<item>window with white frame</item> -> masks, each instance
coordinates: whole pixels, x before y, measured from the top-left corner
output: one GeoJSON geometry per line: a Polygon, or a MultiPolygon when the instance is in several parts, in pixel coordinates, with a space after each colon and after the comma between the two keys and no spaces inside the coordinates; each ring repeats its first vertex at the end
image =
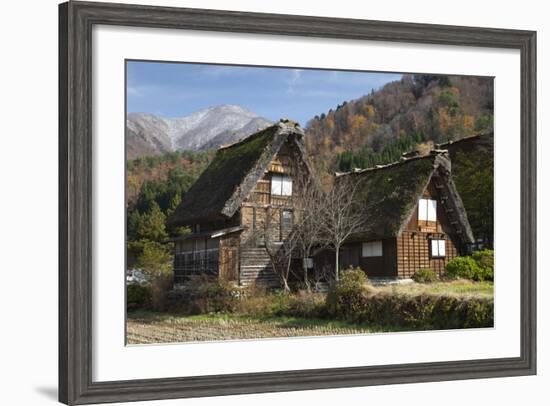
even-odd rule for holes
{"type": "Polygon", "coordinates": [[[444,258],[446,254],[445,249],[445,240],[443,239],[432,239],[431,242],[431,257],[436,258],[444,258]]]}
{"type": "Polygon", "coordinates": [[[420,221],[437,221],[437,201],[430,199],[419,199],[418,220],[420,221]]]}
{"type": "Polygon", "coordinates": [[[366,242],[362,244],[362,257],[379,257],[383,255],[382,245],[382,241],[375,241],[371,242],[366,242]]]}
{"type": "Polygon", "coordinates": [[[292,196],[292,178],[287,175],[273,174],[271,180],[271,195],[288,196],[292,196]]]}

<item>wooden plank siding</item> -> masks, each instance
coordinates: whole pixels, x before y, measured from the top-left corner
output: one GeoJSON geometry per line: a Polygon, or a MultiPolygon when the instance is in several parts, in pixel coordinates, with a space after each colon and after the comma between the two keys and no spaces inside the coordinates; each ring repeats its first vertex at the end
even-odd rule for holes
{"type": "Polygon", "coordinates": [[[246,246],[240,248],[239,265],[239,285],[246,286],[255,286],[272,288],[280,285],[279,280],[273,269],[270,259],[265,249],[261,247],[246,246]]]}
{"type": "Polygon", "coordinates": [[[453,240],[444,234],[409,231],[405,231],[396,239],[397,261],[397,276],[400,278],[410,278],[418,269],[427,268],[434,270],[440,275],[444,272],[446,263],[460,254],[453,240]],[[432,258],[430,255],[430,240],[437,237],[445,240],[445,246],[446,254],[445,258],[432,258]]]}
{"type": "Polygon", "coordinates": [[[224,280],[229,281],[237,282],[238,278],[239,264],[239,246],[240,238],[238,234],[229,234],[231,235],[222,236],[219,240],[219,277],[224,280]]]}
{"type": "Polygon", "coordinates": [[[294,209],[295,199],[292,198],[298,193],[296,182],[293,182],[292,191],[292,196],[280,196],[271,194],[271,182],[274,174],[285,174],[293,177],[297,172],[296,159],[293,159],[293,150],[285,143],[269,164],[264,174],[247,197],[243,202],[240,211],[240,220],[245,229],[241,236],[241,244],[248,246],[253,246],[260,247],[265,245],[263,234],[265,234],[266,222],[268,218],[268,212],[270,217],[269,231],[269,237],[271,241],[279,241],[285,237],[285,229],[281,228],[281,223],[283,215],[283,210],[291,210],[295,216],[294,209]]]}
{"type": "Polygon", "coordinates": [[[240,214],[240,221],[244,229],[240,236],[239,279],[239,285],[256,285],[264,287],[276,287],[280,285],[280,281],[274,271],[269,257],[265,249],[266,223],[269,219],[268,235],[271,242],[283,241],[289,232],[297,213],[295,209],[295,196],[299,192],[293,178],[292,196],[280,196],[271,194],[271,184],[273,175],[284,174],[293,177],[298,173],[297,161],[293,156],[292,148],[285,144],[281,148],[277,154],[268,165],[264,174],[241,205],[240,214]],[[292,211],[292,221],[283,221],[283,211],[292,211]]]}
{"type": "Polygon", "coordinates": [[[456,231],[448,219],[448,215],[442,202],[442,197],[439,192],[432,180],[421,197],[427,199],[432,199],[437,201],[437,222],[418,220],[418,203],[416,206],[409,221],[400,235],[396,238],[397,258],[397,273],[399,278],[409,278],[417,271],[424,268],[432,269],[440,275],[444,272],[446,264],[452,259],[460,254],[460,244],[455,240],[456,231]],[[430,241],[432,238],[437,239],[444,239],[446,256],[443,258],[432,258],[430,254],[430,241]]]}
{"type": "Polygon", "coordinates": [[[378,257],[362,257],[362,242],[357,242],[345,244],[340,251],[340,266],[342,270],[350,267],[359,267],[366,273],[368,277],[397,277],[396,246],[395,239],[391,238],[382,240],[382,256],[378,257]]]}

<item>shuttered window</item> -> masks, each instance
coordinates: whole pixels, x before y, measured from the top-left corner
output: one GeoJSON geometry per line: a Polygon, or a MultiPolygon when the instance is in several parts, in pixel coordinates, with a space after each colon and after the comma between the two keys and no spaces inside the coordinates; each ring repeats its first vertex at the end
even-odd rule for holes
{"type": "Polygon", "coordinates": [[[437,221],[437,201],[429,199],[419,199],[418,219],[421,221],[437,221]]]}
{"type": "Polygon", "coordinates": [[[439,239],[432,239],[431,242],[431,256],[435,258],[444,258],[446,254],[445,251],[445,240],[439,239]]]}
{"type": "Polygon", "coordinates": [[[288,196],[292,196],[292,178],[287,175],[273,174],[271,181],[271,195],[288,196]]]}
{"type": "Polygon", "coordinates": [[[374,241],[372,242],[367,242],[362,244],[362,256],[365,257],[379,257],[383,255],[382,245],[382,241],[374,241]]]}

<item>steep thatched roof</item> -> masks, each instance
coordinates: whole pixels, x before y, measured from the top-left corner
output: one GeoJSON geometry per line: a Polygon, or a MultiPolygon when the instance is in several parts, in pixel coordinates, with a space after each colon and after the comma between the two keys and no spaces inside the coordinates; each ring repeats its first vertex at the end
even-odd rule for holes
{"type": "Polygon", "coordinates": [[[432,154],[405,159],[397,163],[375,168],[362,170],[339,175],[336,181],[345,181],[358,182],[358,189],[356,194],[360,208],[365,214],[365,222],[361,231],[355,235],[353,239],[378,239],[395,237],[399,235],[410,219],[420,198],[432,179],[436,177],[444,192],[448,197],[447,204],[451,206],[457,217],[460,233],[464,242],[473,242],[472,234],[462,202],[450,177],[451,164],[446,151],[433,151],[432,154]]]}
{"type": "Polygon", "coordinates": [[[189,225],[201,221],[227,219],[234,215],[241,203],[251,191],[281,147],[287,141],[294,142],[305,162],[305,149],[303,143],[304,132],[297,123],[288,120],[284,120],[252,135],[247,138],[229,146],[220,148],[217,152],[213,160],[195,183],[183,197],[182,202],[175,211],[167,220],[169,226],[189,225]]]}

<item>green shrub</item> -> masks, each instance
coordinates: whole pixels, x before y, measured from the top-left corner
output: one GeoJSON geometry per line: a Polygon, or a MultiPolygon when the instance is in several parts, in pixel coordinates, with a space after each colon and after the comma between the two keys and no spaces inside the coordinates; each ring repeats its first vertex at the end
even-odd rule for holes
{"type": "Polygon", "coordinates": [[[127,294],[126,298],[127,302],[127,310],[131,311],[139,309],[145,309],[149,307],[151,303],[151,290],[149,286],[142,285],[136,284],[128,284],[127,287],[127,294]]]}
{"type": "Polygon", "coordinates": [[[453,259],[447,263],[446,268],[445,277],[451,279],[457,279],[459,278],[475,280],[482,280],[482,271],[477,262],[473,258],[468,256],[462,257],[457,257],[453,259]]]}
{"type": "Polygon", "coordinates": [[[482,278],[484,280],[494,281],[494,251],[486,249],[484,250],[477,251],[472,254],[472,258],[476,261],[478,265],[481,268],[482,278]]]}
{"type": "Polygon", "coordinates": [[[357,312],[360,311],[363,299],[369,292],[366,274],[359,268],[350,268],[342,272],[339,281],[333,283],[330,288],[326,298],[326,304],[327,310],[330,315],[340,317],[346,320],[352,320],[357,312]]]}
{"type": "Polygon", "coordinates": [[[413,280],[418,283],[432,283],[438,280],[438,276],[436,272],[432,270],[427,268],[423,268],[414,273],[412,277],[413,280]]]}
{"type": "Polygon", "coordinates": [[[446,270],[445,277],[452,279],[462,278],[477,281],[482,281],[486,280],[491,281],[494,279],[494,251],[490,250],[483,250],[475,252],[472,256],[457,257],[451,260],[446,266],[446,270]]]}

